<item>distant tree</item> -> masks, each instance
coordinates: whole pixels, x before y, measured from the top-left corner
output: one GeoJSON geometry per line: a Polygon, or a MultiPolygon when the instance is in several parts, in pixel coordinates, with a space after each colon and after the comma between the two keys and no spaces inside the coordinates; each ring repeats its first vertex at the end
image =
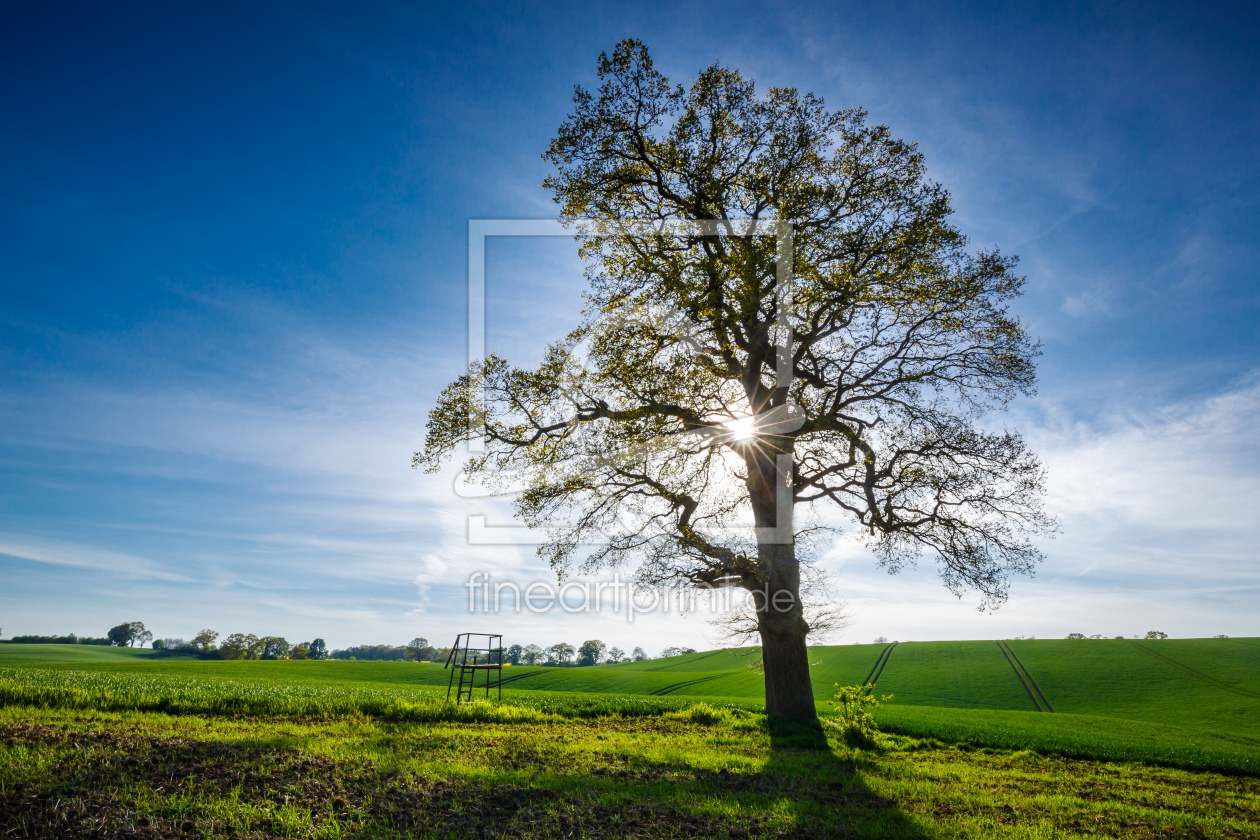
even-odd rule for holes
{"type": "Polygon", "coordinates": [[[415,637],[406,646],[405,660],[410,661],[422,661],[432,654],[432,648],[424,637],[415,637]]]}
{"type": "Polygon", "coordinates": [[[626,653],[617,647],[613,647],[607,651],[607,661],[616,664],[626,659],[626,653]]]}
{"type": "Polygon", "coordinates": [[[253,634],[233,634],[239,637],[240,656],[236,658],[247,660],[260,658],[260,641],[258,637],[253,634]]]}
{"type": "Polygon", "coordinates": [[[152,642],[152,649],[157,650],[165,650],[165,640],[161,639],[157,639],[152,642]]]}
{"type": "Polygon", "coordinates": [[[514,644],[505,651],[505,656],[506,662],[512,665],[521,665],[524,648],[518,644],[514,644]]]}
{"type": "Polygon", "coordinates": [[[1104,639],[1105,637],[1101,634],[1092,634],[1088,637],[1091,639],[1104,639]]]}
{"type": "Polygon", "coordinates": [[[148,631],[143,622],[129,622],[130,636],[129,644],[134,647],[138,643],[143,646],[149,642],[153,637],[152,632],[148,631]]]}
{"type": "Polygon", "coordinates": [[[207,629],[203,629],[191,640],[191,644],[201,653],[209,653],[215,649],[214,643],[219,637],[219,633],[213,630],[207,629]]]}
{"type": "Polygon", "coordinates": [[[1122,635],[1118,635],[1113,638],[1119,640],[1123,640],[1125,637],[1122,635]]]}
{"type": "Polygon", "coordinates": [[[558,643],[547,648],[547,661],[552,664],[561,665],[568,664],[571,662],[576,651],[574,647],[566,643],[558,643]]]}
{"type": "Polygon", "coordinates": [[[328,651],[325,643],[322,638],[316,638],[309,643],[310,652],[309,657],[314,660],[322,660],[328,658],[328,651]]]}
{"type": "Polygon", "coordinates": [[[281,637],[271,636],[266,636],[261,639],[263,649],[260,658],[270,660],[284,659],[288,657],[291,647],[290,643],[285,639],[281,637]]]}
{"type": "Polygon", "coordinates": [[[232,660],[254,660],[261,659],[266,652],[266,640],[251,634],[243,634],[235,633],[228,636],[218,650],[221,658],[232,660]]]}
{"type": "Polygon", "coordinates": [[[603,657],[606,650],[606,644],[599,640],[587,640],[578,648],[577,655],[577,664],[580,666],[592,666],[598,664],[603,657]]]}
{"type": "Polygon", "coordinates": [[[309,642],[302,642],[293,646],[289,652],[288,658],[292,660],[308,660],[310,656],[309,642]]]}
{"type": "Polygon", "coordinates": [[[535,644],[528,644],[522,651],[521,662],[526,665],[537,665],[544,657],[545,653],[542,648],[535,644]]]}
{"type": "Polygon", "coordinates": [[[635,647],[632,652],[631,657],[633,661],[638,662],[649,660],[647,655],[642,647],[635,647]]]}
{"type": "Polygon", "coordinates": [[[1067,634],[1066,639],[1084,639],[1087,637],[1082,633],[1075,632],[1067,634]]]}
{"type": "Polygon", "coordinates": [[[875,644],[888,644],[888,639],[883,636],[878,636],[874,641],[875,644]]]}
{"type": "Polygon", "coordinates": [[[1225,634],[1218,634],[1213,636],[1213,638],[1220,639],[1224,639],[1229,638],[1229,636],[1225,634]]]}
{"type": "Polygon", "coordinates": [[[671,646],[662,651],[661,658],[668,658],[676,656],[688,654],[697,652],[694,649],[682,647],[671,646]]]}
{"type": "Polygon", "coordinates": [[[218,650],[220,657],[226,660],[243,660],[249,658],[250,640],[257,638],[237,633],[233,633],[227,636],[218,650]]]}
{"type": "Polygon", "coordinates": [[[249,659],[257,660],[262,658],[265,652],[265,637],[257,637],[252,634],[247,634],[247,640],[249,640],[247,648],[249,659]]]}
{"type": "Polygon", "coordinates": [[[1150,630],[1145,634],[1144,638],[1148,640],[1161,639],[1168,639],[1168,634],[1164,632],[1155,630],[1150,630]]]}
{"type": "Polygon", "coordinates": [[[130,643],[132,630],[131,624],[127,623],[123,623],[112,628],[106,633],[111,645],[121,647],[126,646],[130,643]]]}

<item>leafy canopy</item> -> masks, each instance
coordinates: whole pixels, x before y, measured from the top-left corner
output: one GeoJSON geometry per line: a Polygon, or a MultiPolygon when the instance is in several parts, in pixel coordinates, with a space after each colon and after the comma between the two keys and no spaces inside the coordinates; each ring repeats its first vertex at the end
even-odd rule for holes
{"type": "MultiPolygon", "coordinates": [[[[1037,348],[1007,307],[1024,286],[1011,257],[975,250],[952,224],[949,192],[928,178],[922,153],[855,109],[828,110],[819,97],[776,87],[762,95],[738,71],[712,65],[687,89],[656,72],[645,46],[631,39],[599,59],[600,90],[576,89],[574,107],[544,156],[557,170],[545,183],[580,238],[590,288],[579,327],[549,347],[540,366],[528,370],[491,355],[445,389],[430,416],[426,444],[413,463],[434,471],[461,441],[480,436],[486,447],[465,465],[468,476],[491,486],[522,483],[516,515],[548,536],[539,552],[559,573],[634,562],[647,582],[708,585],[726,578],[754,590],[765,575],[752,525],[775,526],[776,457],[790,455],[787,487],[795,504],[828,503],[858,524],[882,562],[894,572],[926,550],[934,553],[950,590],[978,589],[987,605],[1003,600],[1012,573],[1030,573],[1040,557],[1030,538],[1055,526],[1042,512],[1043,468],[1017,433],[983,428],[980,416],[1033,389],[1037,348]],[[789,346],[790,385],[778,379],[779,346],[789,346]]],[[[801,546],[820,520],[804,518],[794,531],[801,546]]]]}

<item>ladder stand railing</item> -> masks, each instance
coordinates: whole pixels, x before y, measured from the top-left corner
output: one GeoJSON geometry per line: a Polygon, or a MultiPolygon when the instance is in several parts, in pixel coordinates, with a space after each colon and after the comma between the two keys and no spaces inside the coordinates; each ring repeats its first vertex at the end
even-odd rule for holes
{"type": "Polygon", "coordinates": [[[478,673],[484,673],[485,697],[489,700],[493,674],[498,699],[502,700],[502,672],[503,650],[501,634],[463,633],[458,635],[444,667],[451,669],[451,676],[448,682],[448,700],[454,688],[456,703],[472,703],[478,673]],[[459,674],[458,684],[455,679],[457,670],[459,674]]]}

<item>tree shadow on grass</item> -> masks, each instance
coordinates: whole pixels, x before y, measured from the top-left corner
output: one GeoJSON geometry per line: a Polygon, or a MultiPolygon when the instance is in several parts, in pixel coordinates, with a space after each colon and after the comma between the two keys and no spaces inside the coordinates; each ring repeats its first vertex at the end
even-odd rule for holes
{"type": "Polygon", "coordinates": [[[871,757],[856,750],[845,749],[835,734],[830,735],[819,721],[804,723],[770,718],[767,723],[770,737],[770,757],[761,773],[769,777],[797,780],[802,794],[788,796],[803,836],[838,837],[921,838],[928,836],[922,827],[892,799],[872,789],[861,771],[864,765],[871,767],[871,757]]]}
{"type": "Polygon", "coordinates": [[[770,748],[765,763],[755,769],[701,767],[687,760],[614,762],[569,774],[558,773],[547,757],[539,755],[535,774],[527,784],[440,783],[433,789],[389,792],[376,803],[389,823],[402,831],[467,836],[506,831],[508,836],[530,838],[581,836],[611,838],[691,837],[748,840],[755,838],[895,838],[917,840],[928,835],[897,803],[871,789],[862,770],[869,759],[845,749],[835,750],[822,726],[774,723],[769,726],[770,748]]]}
{"type": "MultiPolygon", "coordinates": [[[[22,826],[28,836],[54,838],[93,835],[151,839],[185,836],[190,830],[219,834],[227,830],[223,799],[249,807],[232,820],[241,830],[266,836],[289,830],[266,814],[296,804],[308,810],[311,831],[338,822],[398,836],[559,838],[577,836],[612,838],[805,838],[860,837],[917,838],[925,835],[896,803],[870,789],[862,770],[868,759],[845,749],[834,750],[822,726],[771,723],[768,754],[760,767],[743,760],[721,768],[722,761],[662,760],[595,747],[582,761],[563,764],[563,755],[531,740],[496,750],[484,776],[403,777],[370,761],[336,760],[251,736],[212,743],[179,738],[137,737],[126,732],[51,732],[43,729],[8,733],[16,740],[70,747],[41,779],[0,795],[0,822],[22,826]],[[118,790],[118,781],[155,792],[143,805],[118,790]]],[[[711,747],[720,757],[723,746],[719,740],[711,747]]]]}

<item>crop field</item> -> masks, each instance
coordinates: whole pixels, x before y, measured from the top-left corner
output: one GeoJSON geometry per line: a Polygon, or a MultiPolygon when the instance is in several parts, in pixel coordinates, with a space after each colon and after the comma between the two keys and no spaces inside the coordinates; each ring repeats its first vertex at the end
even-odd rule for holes
{"type": "Polygon", "coordinates": [[[66,645],[0,645],[0,833],[8,837],[391,837],[830,837],[1026,837],[1106,834],[1127,837],[1260,837],[1260,639],[1108,640],[907,643],[810,648],[815,688],[825,726],[820,730],[787,729],[761,716],[761,675],[749,667],[750,651],[712,651],[659,660],[584,668],[506,667],[502,702],[456,706],[445,701],[449,671],[431,663],[331,661],[205,661],[138,650],[66,645]],[[859,750],[828,720],[833,684],[859,685],[877,673],[874,695],[894,695],[876,714],[885,735],[859,750]]]}

